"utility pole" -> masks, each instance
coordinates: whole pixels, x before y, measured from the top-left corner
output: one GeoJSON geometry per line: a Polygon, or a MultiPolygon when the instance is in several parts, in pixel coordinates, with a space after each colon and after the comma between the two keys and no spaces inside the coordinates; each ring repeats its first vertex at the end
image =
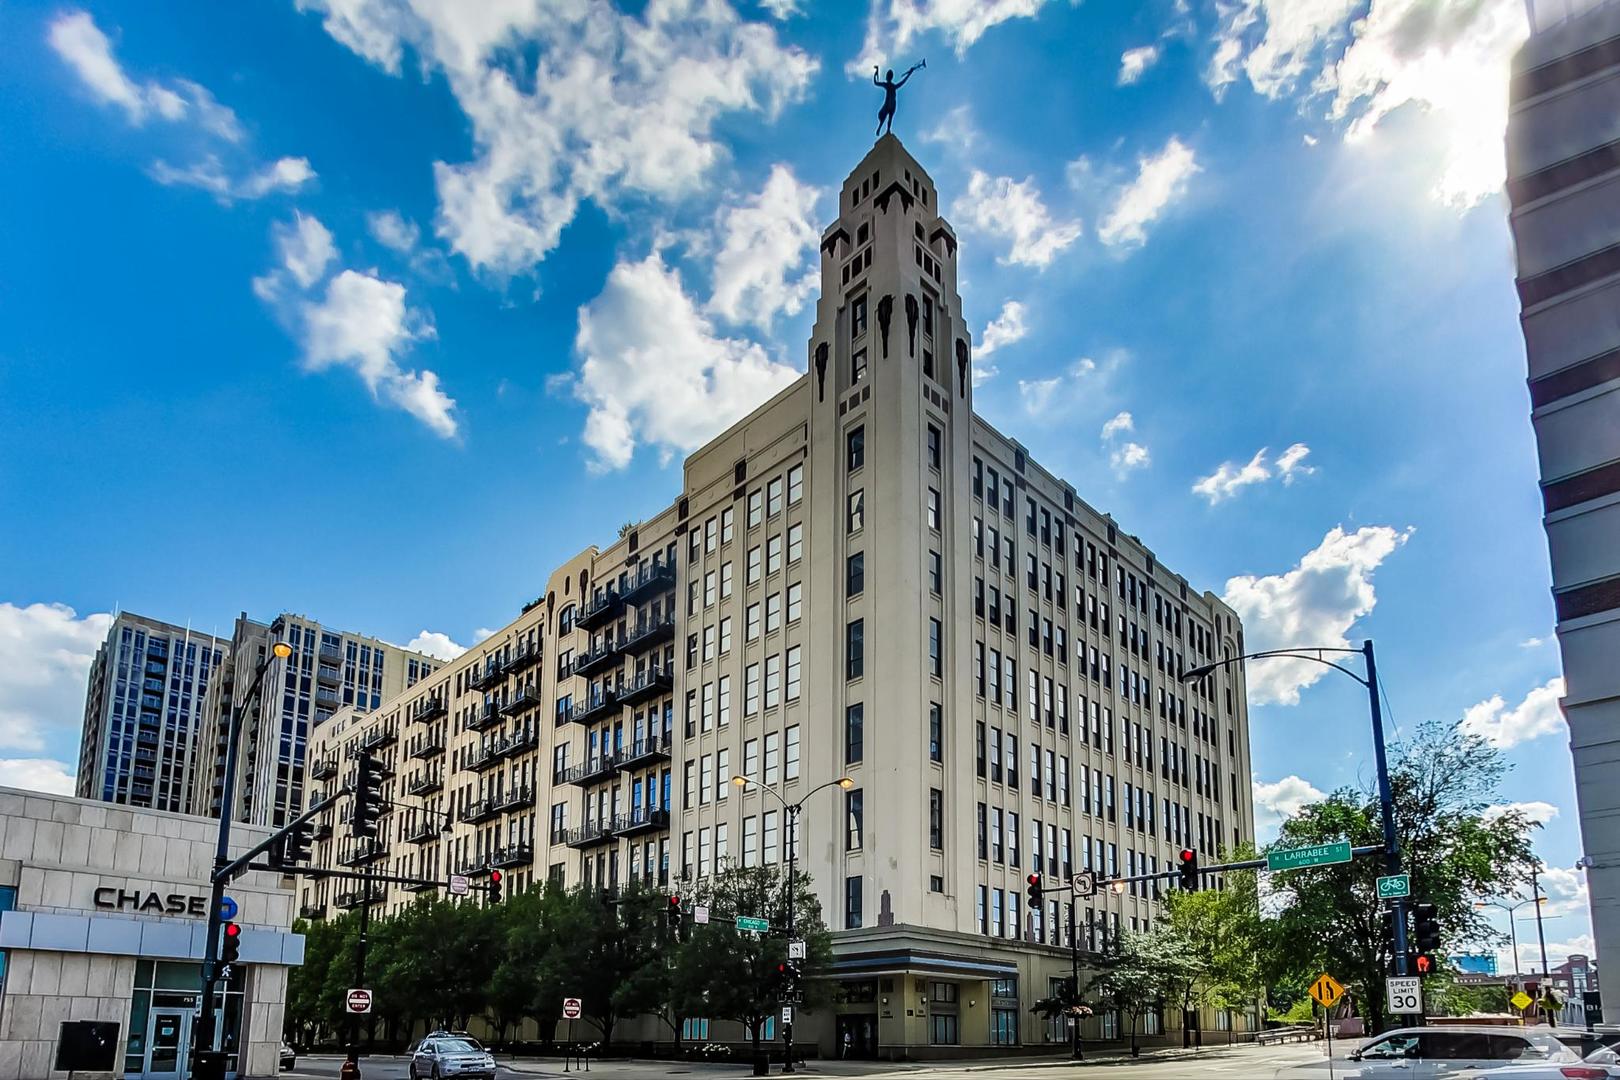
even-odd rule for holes
{"type": "MultiPolygon", "coordinates": [[[[1393,800],[1382,721],[1380,694],[1372,639],[1366,639],[1362,647],[1371,715],[1384,847],[1385,873],[1390,876],[1399,875],[1401,863],[1398,840],[1394,822],[1393,800]]],[[[1393,945],[1396,974],[1403,977],[1409,974],[1405,899],[1396,899],[1392,901],[1394,937],[1393,945]]]]}
{"type": "MultiPolygon", "coordinates": [[[[786,807],[786,816],[788,824],[788,890],[787,905],[789,942],[797,940],[796,933],[795,901],[796,885],[796,845],[799,816],[803,804],[801,800],[786,807]]],[[[793,1056],[793,1023],[789,1021],[783,1023],[783,1036],[785,1056],[784,1073],[794,1073],[793,1056]]],[[[788,983],[790,999],[799,986],[793,961],[789,960],[787,969],[792,977],[788,983]]]]}
{"type": "Polygon", "coordinates": [[[1538,997],[1545,1001],[1550,978],[1542,917],[1542,897],[1539,890],[1539,859],[1532,857],[1532,903],[1535,913],[1542,972],[1542,977],[1538,984],[1538,997]]]}
{"type": "Polygon", "coordinates": [[[1078,906],[1078,894],[1071,875],[1070,889],[1071,897],[1068,913],[1068,933],[1071,957],[1071,986],[1069,1008],[1074,1010],[1071,1016],[1071,1058],[1084,1061],[1080,1026],[1082,1017],[1079,1011],[1079,991],[1078,987],[1079,951],[1076,929],[1076,910],[1078,906]]]}

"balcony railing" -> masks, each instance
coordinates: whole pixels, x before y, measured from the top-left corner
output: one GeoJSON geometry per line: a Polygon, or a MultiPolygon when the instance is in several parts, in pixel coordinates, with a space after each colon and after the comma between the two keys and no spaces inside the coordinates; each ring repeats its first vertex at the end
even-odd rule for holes
{"type": "Polygon", "coordinates": [[[538,747],[539,737],[538,729],[528,728],[514,731],[503,741],[498,750],[498,757],[511,757],[538,747]]]}
{"type": "Polygon", "coordinates": [[[498,815],[501,811],[494,798],[488,797],[469,804],[462,812],[461,820],[465,823],[478,823],[489,820],[498,815]]]}
{"type": "Polygon", "coordinates": [[[540,696],[535,687],[525,686],[519,690],[501,711],[509,716],[518,715],[537,706],[541,700],[540,696]]]}
{"type": "Polygon", "coordinates": [[[318,648],[318,660],[322,663],[330,665],[341,665],[343,661],[343,655],[340,647],[322,643],[318,648]]]}
{"type": "Polygon", "coordinates": [[[378,725],[366,733],[361,740],[362,749],[371,750],[389,745],[397,740],[397,726],[391,722],[378,725]]]}
{"type": "Polygon", "coordinates": [[[316,675],[318,683],[328,686],[341,686],[343,681],[342,671],[336,667],[322,664],[318,666],[316,675]]]}
{"type": "Polygon", "coordinates": [[[299,917],[306,920],[321,920],[326,917],[327,909],[325,904],[302,904],[299,909],[299,917]]]}
{"type": "Polygon", "coordinates": [[[466,729],[476,731],[482,731],[499,722],[501,718],[501,712],[499,706],[493,702],[485,702],[474,710],[466,723],[466,729]]]}
{"type": "Polygon", "coordinates": [[[644,701],[670,693],[673,688],[673,673],[668,667],[656,666],[649,666],[630,679],[618,692],[619,703],[623,705],[634,705],[644,701]]]}
{"type": "Polygon", "coordinates": [[[670,740],[663,735],[651,735],[630,744],[620,755],[620,767],[626,769],[634,768],[656,761],[668,761],[671,756],[670,740]]]}
{"type": "Polygon", "coordinates": [[[597,821],[566,830],[563,835],[563,841],[568,847],[581,848],[594,846],[611,841],[613,837],[611,822],[597,821]]]}
{"type": "Polygon", "coordinates": [[[660,614],[659,616],[644,618],[628,631],[621,645],[622,650],[628,655],[636,655],[671,640],[674,636],[675,620],[673,614],[660,614]]]}
{"type": "Polygon", "coordinates": [[[571,673],[577,676],[588,676],[606,669],[617,663],[621,654],[618,645],[611,640],[605,640],[593,650],[576,654],[571,673]]]}
{"type": "Polygon", "coordinates": [[[517,645],[505,666],[505,671],[511,675],[523,671],[537,663],[543,658],[543,650],[538,646],[531,646],[525,643],[517,645]]]}
{"type": "Polygon", "coordinates": [[[406,831],[404,839],[409,843],[420,844],[434,840],[440,835],[442,827],[436,820],[425,819],[420,822],[412,824],[406,831]]]}
{"type": "Polygon", "coordinates": [[[444,698],[440,695],[435,694],[422,699],[415,713],[410,717],[413,722],[428,722],[448,714],[448,709],[444,698]]]}
{"type": "Polygon", "coordinates": [[[623,610],[624,600],[615,587],[609,586],[597,591],[576,616],[574,625],[580,629],[591,631],[603,625],[615,617],[623,610]]]}
{"type": "Polygon", "coordinates": [[[407,786],[407,793],[413,796],[421,796],[434,793],[441,790],[443,786],[443,774],[441,769],[435,769],[422,772],[411,779],[407,786]]]}
{"type": "Polygon", "coordinates": [[[308,770],[311,779],[319,781],[330,779],[336,776],[338,772],[338,764],[335,757],[322,757],[311,762],[308,770]]]}
{"type": "Polygon", "coordinates": [[[454,871],[457,875],[471,877],[487,875],[491,868],[488,858],[476,856],[459,864],[454,871]]]}
{"type": "Polygon", "coordinates": [[[355,888],[336,892],[334,900],[336,906],[346,909],[352,909],[364,905],[368,906],[380,903],[384,897],[384,889],[378,885],[372,885],[369,890],[362,888],[355,888]]]}
{"type": "Polygon", "coordinates": [[[673,590],[676,582],[674,568],[666,562],[646,565],[628,580],[622,594],[625,603],[638,604],[648,597],[673,590]]]}
{"type": "Polygon", "coordinates": [[[340,865],[353,866],[367,865],[386,857],[388,851],[387,844],[376,838],[360,838],[344,846],[337,860],[340,865]]]}
{"type": "Polygon", "coordinates": [[[477,772],[482,772],[500,763],[504,740],[496,738],[472,750],[466,762],[466,767],[477,772]]]}
{"type": "Polygon", "coordinates": [[[615,819],[613,830],[616,836],[632,836],[669,827],[669,811],[659,808],[638,807],[630,813],[615,819]]]}
{"type": "Polygon", "coordinates": [[[500,812],[505,813],[528,808],[534,805],[536,796],[532,786],[515,786],[496,799],[496,809],[500,812]]]}
{"type": "Polygon", "coordinates": [[[485,664],[473,674],[469,681],[469,685],[476,690],[485,690],[498,684],[506,677],[503,668],[492,660],[485,660],[485,664]]]}
{"type": "Polygon", "coordinates": [[[612,777],[620,767],[618,755],[608,754],[589,759],[561,771],[559,782],[581,786],[586,786],[612,777]]]}
{"type": "Polygon", "coordinates": [[[619,708],[620,702],[617,689],[609,688],[598,692],[585,700],[574,704],[568,718],[575,723],[588,723],[619,708]]]}
{"type": "Polygon", "coordinates": [[[446,746],[446,741],[444,735],[437,733],[425,736],[420,736],[410,742],[407,757],[414,759],[426,760],[444,754],[446,746]]]}
{"type": "Polygon", "coordinates": [[[491,854],[489,861],[490,866],[501,868],[530,865],[533,861],[533,850],[530,844],[520,843],[496,848],[491,854]]]}

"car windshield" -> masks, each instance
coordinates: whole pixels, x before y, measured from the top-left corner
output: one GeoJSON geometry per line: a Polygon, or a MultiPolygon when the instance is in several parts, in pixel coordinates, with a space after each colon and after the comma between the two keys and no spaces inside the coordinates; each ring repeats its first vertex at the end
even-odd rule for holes
{"type": "Polygon", "coordinates": [[[470,1039],[458,1038],[438,1040],[435,1049],[439,1052],[462,1053],[480,1051],[481,1047],[470,1039]]]}
{"type": "Polygon", "coordinates": [[[1620,1055],[1615,1049],[1608,1047],[1600,1047],[1584,1058],[1585,1062],[1593,1064],[1607,1066],[1620,1065],[1620,1055]]]}

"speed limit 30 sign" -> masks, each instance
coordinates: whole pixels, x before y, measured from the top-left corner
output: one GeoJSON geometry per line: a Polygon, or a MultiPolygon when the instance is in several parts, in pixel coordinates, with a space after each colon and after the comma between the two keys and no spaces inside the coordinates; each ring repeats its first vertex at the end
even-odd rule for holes
{"type": "Polygon", "coordinates": [[[1387,1011],[1392,1014],[1421,1014],[1423,1010],[1423,999],[1421,977],[1388,977],[1386,983],[1387,1011]]]}

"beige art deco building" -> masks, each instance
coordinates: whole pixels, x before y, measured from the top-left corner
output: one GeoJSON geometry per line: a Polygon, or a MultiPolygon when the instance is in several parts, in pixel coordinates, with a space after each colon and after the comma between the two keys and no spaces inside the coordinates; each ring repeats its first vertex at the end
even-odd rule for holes
{"type": "MultiPolygon", "coordinates": [[[[821,245],[822,285],[806,375],[686,458],[679,498],[605,549],[589,548],[558,569],[515,622],[368,716],[344,710],[311,736],[312,777],[336,783],[356,747],[375,746],[397,771],[381,841],[356,847],[339,820],[316,858],[433,878],[503,866],[511,889],[549,880],[609,887],[644,877],[670,888],[728,866],[785,862],[788,840],[778,801],[727,783],[743,773],[794,801],[822,782],[849,775],[852,790],[826,789],[804,805],[798,851],[834,932],[841,1005],[801,1021],[795,1037],[866,1056],[1066,1040],[1031,1018],[1030,1008],[1068,968],[1066,899],[1025,907],[1025,874],[1063,880],[1082,867],[1120,876],[1169,870],[1180,846],[1212,854],[1253,837],[1247,716],[1241,667],[1188,688],[1175,673],[1242,650],[1242,629],[1232,610],[1160,564],[1152,551],[973,413],[968,327],[956,289],[957,242],[928,175],[893,136],[882,138],[845,183],[821,245]]],[[[1115,929],[1145,928],[1154,917],[1153,889],[1140,886],[1082,901],[1075,915],[1081,947],[1092,951],[1115,929]]],[[[302,910],[314,918],[364,902],[353,885],[303,884],[302,910]]],[[[411,901],[404,888],[382,887],[374,900],[385,914],[411,901]]],[[[1109,1017],[1088,1021],[1088,1037],[1108,1036],[1109,1017]]]]}

